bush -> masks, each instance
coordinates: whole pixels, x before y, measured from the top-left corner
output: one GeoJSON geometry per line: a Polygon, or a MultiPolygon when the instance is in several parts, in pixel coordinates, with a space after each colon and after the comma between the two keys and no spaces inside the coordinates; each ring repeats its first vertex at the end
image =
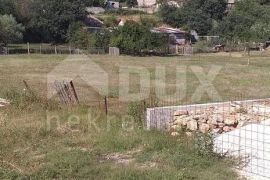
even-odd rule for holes
{"type": "Polygon", "coordinates": [[[114,27],[118,25],[118,21],[116,17],[113,15],[114,16],[109,16],[104,19],[104,23],[106,27],[114,27]]]}
{"type": "Polygon", "coordinates": [[[129,102],[128,109],[128,114],[127,112],[128,116],[129,116],[134,118],[135,122],[139,122],[137,123],[142,124],[144,120],[144,114],[145,108],[143,102],[131,102],[130,104],[129,102]]]}
{"type": "Polygon", "coordinates": [[[194,143],[196,152],[199,154],[197,155],[204,156],[211,156],[216,155],[213,150],[214,147],[213,138],[211,135],[207,134],[202,134],[200,133],[195,135],[194,143]]]}
{"type": "Polygon", "coordinates": [[[13,16],[14,15],[0,15],[0,43],[2,43],[6,44],[11,43],[18,42],[22,40],[23,36],[22,32],[24,31],[24,26],[23,28],[22,24],[18,24],[13,16]]]}
{"type": "Polygon", "coordinates": [[[149,27],[140,24],[136,22],[131,21],[127,21],[125,25],[122,27],[116,32],[114,34],[111,39],[111,46],[115,46],[119,48],[120,48],[121,53],[125,54],[138,55],[142,55],[150,53],[151,54],[166,54],[167,52],[167,44],[168,40],[166,35],[153,33],[150,32],[149,27]]]}
{"type": "Polygon", "coordinates": [[[206,41],[200,41],[196,43],[194,47],[194,52],[197,53],[206,53],[213,52],[213,50],[214,44],[210,42],[206,41]]]}
{"type": "Polygon", "coordinates": [[[142,25],[145,26],[150,27],[154,27],[158,25],[160,23],[158,19],[152,16],[140,16],[140,20],[142,25]]]}
{"type": "Polygon", "coordinates": [[[83,48],[88,47],[86,48],[92,47],[94,46],[96,41],[95,39],[95,35],[90,33],[82,23],[78,22],[70,25],[68,32],[68,39],[70,43],[74,46],[78,47],[79,48],[83,48]]]}

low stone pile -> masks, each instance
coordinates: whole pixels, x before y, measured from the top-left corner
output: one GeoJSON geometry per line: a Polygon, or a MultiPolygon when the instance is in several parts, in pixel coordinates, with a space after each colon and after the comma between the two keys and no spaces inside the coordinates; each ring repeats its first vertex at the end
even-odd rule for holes
{"type": "Polygon", "coordinates": [[[0,107],[3,107],[10,104],[10,102],[8,100],[0,98],[0,107]]]}
{"type": "Polygon", "coordinates": [[[208,133],[210,132],[215,133],[219,133],[219,134],[231,131],[235,129],[235,128],[239,128],[249,123],[259,122],[265,120],[266,117],[270,117],[270,113],[259,113],[261,112],[256,110],[259,108],[252,106],[244,106],[232,103],[226,107],[216,107],[214,106],[197,110],[187,111],[182,110],[174,112],[173,121],[169,125],[169,129],[172,136],[178,135],[178,131],[183,130],[187,132],[195,132],[208,133]]]}

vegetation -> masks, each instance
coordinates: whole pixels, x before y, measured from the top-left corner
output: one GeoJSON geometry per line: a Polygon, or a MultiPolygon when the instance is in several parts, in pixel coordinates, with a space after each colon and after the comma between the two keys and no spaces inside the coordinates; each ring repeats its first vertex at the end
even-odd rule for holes
{"type": "Polygon", "coordinates": [[[205,1],[197,0],[191,0],[184,4],[183,8],[179,8],[171,6],[165,4],[161,7],[160,14],[164,22],[176,27],[180,27],[189,30],[195,30],[201,35],[220,35],[225,41],[227,40],[237,42],[235,41],[249,42],[251,41],[262,42],[270,38],[269,29],[270,9],[267,1],[247,0],[240,1],[236,3],[235,7],[228,11],[227,9],[227,5],[225,0],[209,0],[205,1]]]}
{"type": "Polygon", "coordinates": [[[23,24],[18,24],[15,19],[12,15],[0,15],[0,43],[4,43],[5,44],[19,42],[21,39],[22,41],[24,28],[22,25],[23,24]]]}
{"type": "MultiPolygon", "coordinates": [[[[0,97],[12,100],[12,105],[0,109],[0,179],[31,179],[119,179],[191,179],[239,179],[234,170],[234,162],[212,153],[212,144],[208,137],[197,136],[190,138],[183,134],[174,138],[165,133],[154,131],[145,131],[141,124],[141,114],[136,110],[141,109],[142,104],[132,102],[128,107],[120,103],[111,103],[117,99],[117,95],[109,99],[109,116],[106,120],[103,107],[91,108],[87,106],[76,106],[70,107],[60,106],[57,102],[44,100],[47,91],[46,74],[66,58],[66,56],[36,55],[31,56],[23,55],[1,56],[0,66],[2,66],[0,82],[2,86],[0,93],[0,97]],[[29,85],[36,93],[37,97],[32,97],[27,91],[23,91],[23,79],[27,79],[29,85]],[[59,115],[60,126],[52,119],[50,129],[47,125],[47,113],[54,115],[59,115]],[[99,115],[95,122],[99,129],[97,129],[88,122],[88,113],[94,116],[99,115]],[[130,130],[131,126],[122,122],[130,122],[130,116],[135,118],[134,130],[130,130]],[[80,121],[71,121],[67,118],[73,114],[80,118],[80,121]],[[107,131],[107,120],[111,122],[109,131],[107,131]],[[128,129],[122,129],[123,124],[128,129]]],[[[181,103],[195,103],[191,99],[192,94],[200,84],[194,73],[190,70],[189,66],[200,65],[206,74],[214,64],[223,67],[213,83],[224,100],[228,100],[228,96],[233,99],[242,91],[247,99],[258,98],[269,97],[269,55],[251,54],[251,61],[250,66],[246,66],[246,57],[214,56],[210,54],[205,55],[186,57],[134,57],[126,56],[120,57],[90,55],[94,61],[107,71],[110,77],[110,92],[118,91],[119,73],[119,68],[127,63],[136,66],[142,66],[148,69],[151,75],[151,81],[154,81],[155,67],[159,65],[167,66],[168,89],[173,90],[176,82],[175,67],[179,65],[187,67],[187,98],[182,99],[181,103]]],[[[80,99],[83,104],[94,100],[88,96],[90,88],[80,81],[80,78],[74,81],[80,99]]],[[[139,83],[135,76],[131,76],[130,80],[131,90],[136,89],[139,83]]],[[[199,102],[209,102],[210,100],[206,93],[199,102]]]]}
{"type": "Polygon", "coordinates": [[[118,32],[115,32],[111,39],[111,45],[119,47],[122,53],[135,55],[139,55],[143,53],[148,53],[153,52],[166,54],[167,48],[168,37],[166,35],[154,33],[151,33],[148,27],[132,21],[127,21],[123,27],[119,28],[118,32]]]}
{"type": "Polygon", "coordinates": [[[228,14],[220,24],[218,28],[218,32],[220,32],[226,39],[231,40],[237,41],[239,40],[243,42],[248,41],[253,41],[262,42],[268,40],[270,37],[270,29],[269,24],[270,14],[270,10],[269,6],[259,4],[257,1],[251,0],[244,0],[246,1],[241,1],[237,3],[236,7],[228,14]]]}
{"type": "Polygon", "coordinates": [[[160,15],[163,19],[163,21],[174,26],[179,27],[184,27],[188,29],[189,30],[196,30],[201,35],[205,35],[209,33],[213,27],[213,22],[222,20],[222,19],[225,14],[225,13],[227,6],[227,1],[225,0],[208,0],[204,1],[198,0],[193,0],[191,1],[187,1],[182,8],[179,8],[165,4],[161,7],[160,14],[160,15]]]}
{"type": "Polygon", "coordinates": [[[96,42],[95,34],[90,33],[86,27],[81,23],[75,23],[70,25],[68,33],[68,41],[74,46],[80,48],[85,48],[94,47],[96,42]]]}

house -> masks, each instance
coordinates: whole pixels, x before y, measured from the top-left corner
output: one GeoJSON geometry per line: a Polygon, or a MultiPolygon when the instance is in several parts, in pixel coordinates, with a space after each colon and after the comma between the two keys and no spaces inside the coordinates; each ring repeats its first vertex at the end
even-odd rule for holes
{"type": "Polygon", "coordinates": [[[157,0],[137,0],[138,4],[138,7],[152,7],[157,5],[157,0]]]}
{"type": "Polygon", "coordinates": [[[93,14],[97,14],[105,12],[105,9],[101,7],[87,7],[86,10],[87,13],[93,14]]]}
{"type": "MultiPolygon", "coordinates": [[[[137,0],[138,4],[138,7],[158,7],[159,5],[157,1],[158,0],[137,0]]],[[[184,3],[187,0],[170,0],[172,1],[167,1],[168,5],[170,5],[178,7],[182,7],[184,3]]]]}
{"type": "Polygon", "coordinates": [[[190,41],[187,37],[187,34],[189,34],[185,31],[181,31],[183,30],[173,28],[159,27],[160,28],[155,28],[151,29],[151,32],[155,33],[159,33],[168,34],[169,40],[169,44],[176,45],[185,45],[190,43],[190,41]]]}
{"type": "Polygon", "coordinates": [[[84,20],[85,24],[90,27],[101,27],[105,24],[103,22],[94,16],[90,14],[86,16],[84,20]]]}
{"type": "Polygon", "coordinates": [[[119,9],[120,7],[120,3],[118,1],[114,1],[108,0],[106,3],[106,7],[110,9],[119,9]]]}

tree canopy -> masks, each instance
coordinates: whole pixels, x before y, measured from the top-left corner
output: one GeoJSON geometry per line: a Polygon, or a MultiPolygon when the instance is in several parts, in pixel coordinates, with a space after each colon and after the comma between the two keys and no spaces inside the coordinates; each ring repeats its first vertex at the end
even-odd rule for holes
{"type": "Polygon", "coordinates": [[[183,7],[179,8],[165,4],[162,5],[160,11],[160,15],[164,22],[176,27],[184,27],[188,29],[192,29],[197,31],[200,35],[205,35],[209,33],[211,31],[213,24],[214,21],[218,21],[222,20],[225,14],[226,9],[227,5],[226,0],[190,0],[185,3],[183,7]]]}
{"type": "Polygon", "coordinates": [[[236,5],[234,9],[225,17],[223,21],[219,24],[217,32],[219,32],[221,36],[227,39],[235,41],[264,41],[270,38],[270,7],[262,5],[258,1],[254,0],[247,0],[243,1],[239,1],[236,5]]]}
{"type": "Polygon", "coordinates": [[[24,26],[23,28],[22,24],[18,24],[15,19],[12,15],[0,15],[0,42],[4,43],[5,44],[17,42],[21,40],[22,40],[23,35],[22,33],[24,30],[24,26]]]}
{"type": "Polygon", "coordinates": [[[111,41],[111,45],[119,47],[122,53],[137,55],[135,54],[141,54],[144,52],[146,53],[152,51],[160,52],[164,51],[167,47],[167,43],[168,41],[167,37],[161,34],[151,33],[148,27],[140,24],[133,21],[127,21],[127,23],[122,27],[112,36],[111,41]]]}

